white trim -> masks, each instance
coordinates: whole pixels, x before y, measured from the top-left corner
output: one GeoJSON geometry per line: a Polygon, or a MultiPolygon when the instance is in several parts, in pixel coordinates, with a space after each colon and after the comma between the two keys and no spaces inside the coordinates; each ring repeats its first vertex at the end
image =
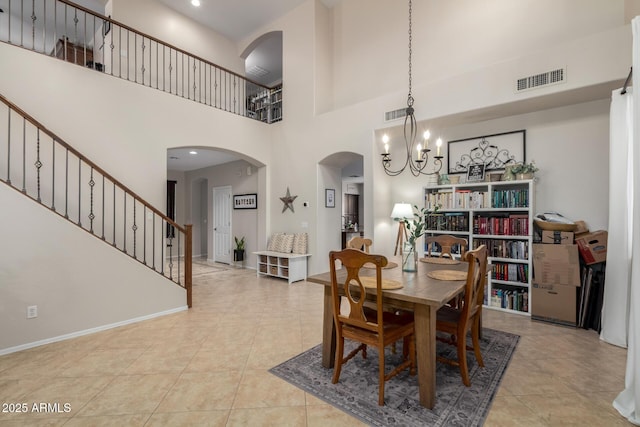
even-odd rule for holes
{"type": "Polygon", "coordinates": [[[162,316],[176,313],[188,310],[188,306],[184,306],[131,319],[101,326],[54,337],[38,341],[4,349],[0,349],[0,356],[52,343],[66,340],[103,331],[110,329],[151,319],[162,316]]]}

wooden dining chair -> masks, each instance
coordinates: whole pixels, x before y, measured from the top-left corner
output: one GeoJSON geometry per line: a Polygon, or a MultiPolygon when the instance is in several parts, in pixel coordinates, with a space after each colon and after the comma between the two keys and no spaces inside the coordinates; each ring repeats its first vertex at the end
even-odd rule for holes
{"type": "Polygon", "coordinates": [[[370,253],[370,248],[372,244],[372,240],[368,238],[358,237],[360,236],[355,236],[349,240],[346,244],[346,248],[350,248],[357,249],[361,250],[367,253],[370,253]]]}
{"type": "Polygon", "coordinates": [[[415,375],[416,369],[414,317],[412,313],[398,314],[383,310],[382,281],[382,269],[388,262],[385,256],[368,254],[356,249],[348,248],[341,251],[331,251],[329,254],[334,323],[336,328],[336,343],[335,366],[332,380],[334,384],[338,382],[343,365],[361,351],[364,359],[367,355],[367,346],[375,347],[378,351],[379,375],[379,405],[384,405],[384,383],[408,367],[411,375],[415,375]],[[389,373],[385,373],[385,348],[403,338],[403,362],[389,373]],[[360,270],[365,263],[372,263],[376,265],[375,288],[365,287],[359,275],[360,270]],[[344,338],[360,343],[361,344],[344,357],[344,338]],[[345,279],[338,281],[336,265],[336,260],[340,261],[347,274],[345,279]],[[341,309],[341,296],[345,296],[349,306],[349,312],[342,314],[341,309]],[[365,300],[373,298],[376,303],[375,309],[365,306],[365,300]]]}
{"type": "Polygon", "coordinates": [[[487,250],[485,245],[481,245],[477,249],[467,252],[465,258],[468,263],[468,269],[465,290],[459,306],[455,307],[445,305],[438,310],[436,316],[436,331],[447,335],[438,334],[437,339],[457,347],[457,361],[438,356],[438,361],[450,364],[459,367],[462,380],[466,386],[470,386],[467,362],[467,350],[473,350],[479,366],[483,367],[484,363],[481,354],[479,345],[481,322],[480,324],[487,267],[487,250]],[[472,341],[473,347],[467,346],[466,335],[471,330],[472,341]]]}
{"type": "Polygon", "coordinates": [[[457,246],[459,254],[462,260],[468,246],[468,241],[465,239],[450,235],[438,235],[434,236],[428,236],[424,238],[427,245],[427,256],[432,256],[432,249],[435,243],[440,249],[440,257],[446,257],[453,258],[454,254],[452,250],[454,246],[457,246]]]}

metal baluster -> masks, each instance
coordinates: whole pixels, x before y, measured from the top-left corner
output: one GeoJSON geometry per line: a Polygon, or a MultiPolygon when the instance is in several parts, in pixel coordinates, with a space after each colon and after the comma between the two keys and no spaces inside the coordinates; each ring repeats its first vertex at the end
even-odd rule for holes
{"type": "Polygon", "coordinates": [[[52,140],[52,204],[51,208],[54,212],[56,211],[55,204],[55,161],[56,141],[54,137],[52,140]]]}
{"type": "Polygon", "coordinates": [[[200,84],[199,80],[197,85],[196,80],[196,60],[194,57],[193,71],[194,75],[193,94],[194,95],[193,98],[194,102],[196,99],[195,95],[196,93],[196,89],[198,86],[199,82],[200,84]]]}
{"type": "MultiPolygon", "coordinates": [[[[74,8],[74,20],[73,18],[74,26],[74,41],[76,45],[77,46],[78,40],[78,23],[79,21],[77,15],[77,8],[74,8]]],[[[77,47],[75,47],[74,48],[74,64],[78,64],[77,57],[77,47]]]]}
{"type": "Polygon", "coordinates": [[[237,98],[236,93],[238,89],[237,88],[237,76],[234,75],[233,80],[234,80],[233,85],[233,105],[234,113],[238,114],[237,113],[237,98]]]}
{"type": "Polygon", "coordinates": [[[156,42],[156,89],[159,89],[159,43],[156,42]]]}
{"type": "Polygon", "coordinates": [[[102,176],[102,207],[101,224],[102,231],[101,236],[102,240],[105,240],[105,177],[103,173],[102,176]]]}
{"type": "Polygon", "coordinates": [[[181,53],[181,89],[182,97],[184,98],[185,93],[184,86],[184,77],[185,73],[184,68],[184,53],[181,53]]]}
{"type": "Polygon", "coordinates": [[[80,158],[78,156],[78,225],[82,227],[81,220],[81,205],[82,207],[81,200],[81,170],[82,162],[80,158]]]}
{"type": "Polygon", "coordinates": [[[90,221],[90,231],[93,235],[94,230],[93,229],[93,222],[95,218],[93,211],[94,190],[95,182],[93,178],[94,167],[91,167],[91,171],[89,184],[90,188],[90,213],[88,217],[89,217],[90,221]]]}
{"type": "Polygon", "coordinates": [[[69,149],[65,147],[65,213],[64,217],[69,220],[68,211],[68,186],[69,182],[68,173],[68,167],[69,161],[68,163],[69,149]]]}
{"type": "Polygon", "coordinates": [[[171,48],[169,48],[169,93],[172,93],[172,68],[173,70],[172,63],[171,48]]]}
{"type": "MultiPolygon", "coordinates": [[[[169,277],[172,281],[173,279],[173,260],[172,256],[173,240],[173,233],[171,233],[171,229],[170,228],[169,235],[169,277]]],[[[169,225],[168,221],[166,225],[169,225]]]]}
{"type": "Polygon", "coordinates": [[[132,228],[133,232],[133,257],[136,258],[136,248],[137,250],[136,241],[137,229],[138,229],[137,225],[136,216],[136,201],[134,197],[133,208],[133,224],[132,228]]]}
{"type": "Polygon", "coordinates": [[[163,92],[166,91],[166,53],[165,55],[166,49],[164,45],[163,46],[162,52],[163,60],[163,92]]]}
{"type": "Polygon", "coordinates": [[[177,283],[180,284],[180,275],[181,271],[180,266],[180,239],[181,233],[178,229],[178,238],[177,236],[178,244],[178,249],[177,253],[178,261],[178,266],[177,283]]]}
{"type": "Polygon", "coordinates": [[[123,250],[126,254],[127,253],[126,246],[126,222],[127,224],[126,217],[126,199],[127,195],[126,191],[123,190],[124,194],[123,201],[123,250]]]}
{"type": "Polygon", "coordinates": [[[24,46],[24,6],[25,5],[21,4],[20,11],[21,16],[20,21],[20,46],[24,46]]]}
{"type": "Polygon", "coordinates": [[[134,33],[134,71],[135,73],[134,76],[136,84],[138,82],[137,77],[137,33],[134,33]]]}
{"type": "MultiPolygon", "coordinates": [[[[11,106],[7,110],[7,184],[11,185],[11,106]]],[[[9,2],[9,7],[11,7],[11,2],[9,2]]]]}
{"type": "Polygon", "coordinates": [[[31,50],[35,50],[35,22],[37,18],[35,14],[35,0],[32,0],[32,13],[30,17],[31,17],[32,23],[31,34],[32,32],[32,43],[31,50]]]}
{"type": "Polygon", "coordinates": [[[152,266],[154,270],[156,269],[155,262],[155,251],[156,253],[155,237],[156,231],[155,233],[156,227],[155,229],[156,219],[156,215],[157,214],[153,213],[152,230],[152,266]]]}
{"type": "Polygon", "coordinates": [[[114,180],[113,185],[113,210],[112,208],[113,214],[113,226],[112,230],[113,238],[112,242],[113,246],[116,246],[116,185],[114,180]]]}
{"type": "Polygon", "coordinates": [[[146,205],[143,205],[143,261],[145,265],[147,265],[146,256],[146,205]]]}
{"type": "Polygon", "coordinates": [[[42,162],[40,160],[40,130],[41,129],[37,128],[37,159],[35,163],[34,164],[37,170],[37,201],[41,203],[41,197],[40,170],[42,166],[42,162]]]}
{"type": "Polygon", "coordinates": [[[54,56],[58,55],[57,54],[57,39],[58,41],[57,34],[57,6],[58,2],[54,0],[54,10],[53,31],[53,48],[54,56]]]}
{"type": "Polygon", "coordinates": [[[126,37],[127,35],[127,80],[130,80],[129,72],[130,64],[130,52],[129,54],[130,49],[129,40],[129,35],[130,33],[127,29],[126,37]]]}
{"type": "Polygon", "coordinates": [[[142,65],[141,66],[142,81],[141,83],[144,87],[145,76],[145,72],[146,70],[144,64],[144,54],[146,46],[145,45],[144,40],[144,36],[142,36],[142,40],[141,49],[142,49],[141,56],[142,65]]]}
{"type": "Polygon", "coordinates": [[[122,69],[121,71],[122,65],[121,53],[122,51],[122,27],[119,27],[119,46],[118,44],[119,50],[120,52],[118,56],[119,60],[118,59],[119,65],[119,78],[122,78],[122,69]]]}
{"type": "MultiPolygon", "coordinates": [[[[191,96],[191,91],[190,74],[188,70],[189,70],[190,58],[191,57],[187,56],[187,98],[190,99],[191,99],[190,94],[191,96]]],[[[183,67],[183,71],[184,73],[184,69],[183,67]]],[[[184,76],[183,79],[184,81],[184,76]]]]}
{"type": "Polygon", "coordinates": [[[9,1],[8,13],[7,17],[8,21],[8,41],[11,45],[11,3],[13,2],[9,1]]]}
{"type": "Polygon", "coordinates": [[[67,39],[68,41],[67,32],[68,19],[67,8],[67,4],[65,4],[64,9],[64,22],[63,43],[63,52],[64,60],[66,61],[68,60],[67,55],[67,39]]]}
{"type": "Polygon", "coordinates": [[[27,121],[23,116],[22,121],[22,192],[26,194],[27,192],[27,121]]]}
{"type": "MultiPolygon", "coordinates": [[[[200,67],[198,68],[198,72],[199,92],[199,102],[202,103],[202,69],[203,65],[202,61],[199,61],[200,67]]],[[[206,93],[206,71],[205,73],[205,95],[206,93]]],[[[204,102],[206,105],[206,94],[205,97],[205,102],[204,102]]]]}

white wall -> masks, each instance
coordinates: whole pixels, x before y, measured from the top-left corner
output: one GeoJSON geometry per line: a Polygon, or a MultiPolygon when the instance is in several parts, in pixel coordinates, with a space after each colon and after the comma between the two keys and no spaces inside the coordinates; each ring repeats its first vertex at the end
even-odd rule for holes
{"type": "Polygon", "coordinates": [[[216,64],[240,75],[244,75],[244,61],[240,58],[236,45],[218,33],[174,11],[160,2],[152,0],[112,0],[112,18],[139,31],[157,38],[170,44],[216,64]]]}
{"type": "Polygon", "coordinates": [[[4,243],[0,248],[0,354],[17,347],[54,339],[59,337],[159,313],[186,309],[186,291],[182,288],[81,229],[5,185],[0,185],[0,199],[2,203],[2,234],[4,243]],[[38,306],[38,318],[26,319],[27,306],[38,306]]]}

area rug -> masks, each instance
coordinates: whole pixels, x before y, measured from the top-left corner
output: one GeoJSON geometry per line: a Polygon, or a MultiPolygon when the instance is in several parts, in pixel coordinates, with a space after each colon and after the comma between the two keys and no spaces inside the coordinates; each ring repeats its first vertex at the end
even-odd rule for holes
{"type": "MultiPolygon", "coordinates": [[[[338,384],[331,384],[333,369],[324,369],[321,364],[321,345],[316,346],[271,369],[271,373],[372,426],[478,426],[483,424],[503,375],[511,359],[519,339],[518,335],[484,328],[481,343],[481,350],[485,367],[478,367],[472,352],[468,353],[469,372],[472,386],[464,387],[458,368],[442,363],[436,363],[436,404],[433,411],[419,405],[417,377],[408,375],[408,370],[387,381],[385,389],[385,406],[378,406],[378,356],[375,349],[369,348],[366,361],[360,354],[343,366],[338,384]]],[[[456,358],[456,351],[454,347],[438,342],[437,347],[438,354],[448,358],[456,358]]],[[[399,347],[394,355],[387,349],[385,362],[388,369],[400,362],[402,351],[399,347]]],[[[345,355],[354,346],[347,340],[345,344],[345,355]]]]}

